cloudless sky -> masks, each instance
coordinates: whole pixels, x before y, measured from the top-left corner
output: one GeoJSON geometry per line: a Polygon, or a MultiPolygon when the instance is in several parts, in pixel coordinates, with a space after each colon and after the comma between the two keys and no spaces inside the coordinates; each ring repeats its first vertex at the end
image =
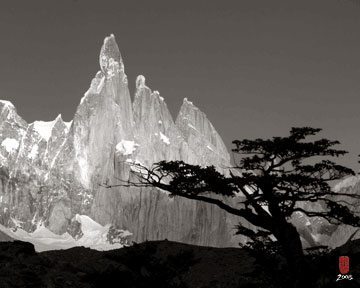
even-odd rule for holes
{"type": "Polygon", "coordinates": [[[357,170],[357,156],[360,152],[360,6],[357,0],[227,0],[217,1],[186,0],[178,1],[166,0],[136,1],[51,0],[13,1],[2,0],[0,10],[0,99],[7,99],[14,103],[20,115],[28,122],[36,120],[53,120],[60,112],[66,121],[70,121],[81,98],[98,70],[98,54],[105,36],[114,33],[121,51],[132,92],[136,75],[142,74],[146,77],[148,86],[154,90],[159,90],[175,118],[184,97],[188,98],[208,116],[230,149],[232,140],[237,139],[285,135],[290,127],[308,125],[325,129],[322,136],[340,140],[343,148],[351,152],[342,162],[357,170]]]}

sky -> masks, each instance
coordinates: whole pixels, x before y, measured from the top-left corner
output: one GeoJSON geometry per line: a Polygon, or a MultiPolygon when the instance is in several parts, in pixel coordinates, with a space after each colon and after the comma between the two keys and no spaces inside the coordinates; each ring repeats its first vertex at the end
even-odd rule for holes
{"type": "Polygon", "coordinates": [[[91,80],[99,69],[98,56],[104,37],[113,33],[121,51],[129,81],[130,91],[134,90],[136,75],[145,75],[149,88],[160,91],[175,119],[184,97],[188,98],[208,116],[230,150],[232,140],[248,138],[263,138],[286,135],[291,127],[310,126],[324,129],[321,136],[339,140],[342,148],[351,152],[339,162],[358,170],[357,157],[360,152],[360,0],[224,0],[220,1],[184,0],[180,1],[164,0],[140,1],[46,0],[18,1],[1,0],[0,16],[0,99],[9,100],[16,106],[19,114],[29,123],[35,120],[53,120],[60,112],[66,121],[70,121],[81,98],[90,85],[91,80]]]}

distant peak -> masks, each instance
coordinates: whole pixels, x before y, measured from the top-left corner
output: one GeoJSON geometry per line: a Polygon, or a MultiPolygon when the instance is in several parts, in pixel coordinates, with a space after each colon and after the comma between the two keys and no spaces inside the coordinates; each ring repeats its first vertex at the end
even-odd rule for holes
{"type": "Polygon", "coordinates": [[[115,68],[122,70],[124,69],[121,54],[115,39],[115,37],[112,33],[111,35],[105,38],[102,45],[99,57],[99,61],[100,65],[102,71],[107,75],[109,71],[109,69],[112,70],[115,68]]]}

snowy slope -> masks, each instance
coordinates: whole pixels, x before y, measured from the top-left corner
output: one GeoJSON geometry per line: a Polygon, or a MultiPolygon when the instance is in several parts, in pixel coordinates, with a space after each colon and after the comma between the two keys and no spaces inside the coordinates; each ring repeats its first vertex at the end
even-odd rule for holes
{"type": "Polygon", "coordinates": [[[43,225],[39,225],[35,231],[31,233],[27,232],[19,227],[11,229],[0,224],[0,231],[14,239],[32,243],[38,252],[52,250],[63,249],[67,249],[78,246],[83,246],[102,251],[122,248],[127,242],[127,237],[131,236],[131,233],[127,231],[121,231],[122,240],[123,244],[117,243],[111,244],[108,240],[109,231],[110,225],[103,226],[95,222],[89,217],[85,215],[79,215],[77,214],[74,219],[81,224],[82,237],[77,240],[72,237],[68,232],[61,235],[55,234],[43,225]]]}

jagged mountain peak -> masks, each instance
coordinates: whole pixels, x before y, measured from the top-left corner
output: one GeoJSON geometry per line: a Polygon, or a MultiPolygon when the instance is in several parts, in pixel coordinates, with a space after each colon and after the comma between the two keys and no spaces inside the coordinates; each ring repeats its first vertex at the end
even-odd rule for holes
{"type": "Polygon", "coordinates": [[[65,122],[62,118],[62,114],[59,114],[54,121],[53,129],[69,130],[68,129],[70,128],[72,121],[68,122],[65,122]]]}
{"type": "Polygon", "coordinates": [[[106,76],[112,76],[116,70],[120,71],[124,71],[124,67],[123,62],[120,51],[116,42],[115,37],[112,33],[111,35],[105,38],[102,46],[101,49],[99,57],[99,62],[101,69],[106,76]]]}
{"type": "Polygon", "coordinates": [[[202,118],[206,118],[207,121],[207,118],[205,114],[206,113],[204,113],[190,101],[186,98],[184,98],[178,114],[176,118],[176,122],[179,122],[185,119],[186,120],[194,120],[195,122],[195,119],[189,119],[191,118],[195,118],[195,114],[202,118]]]}
{"type": "Polygon", "coordinates": [[[226,147],[220,136],[212,124],[208,119],[205,113],[198,108],[190,101],[186,98],[184,98],[183,103],[181,107],[178,115],[175,122],[178,128],[179,128],[190,147],[197,153],[199,151],[198,147],[205,147],[206,149],[202,152],[204,153],[202,157],[207,160],[208,156],[208,153],[213,154],[217,154],[219,158],[217,159],[210,159],[215,163],[219,163],[219,161],[224,161],[225,164],[231,160],[226,147]]]}
{"type": "Polygon", "coordinates": [[[133,109],[135,114],[138,112],[139,108],[143,110],[149,110],[142,112],[148,113],[152,109],[159,110],[157,109],[165,110],[166,116],[172,121],[172,117],[162,96],[160,96],[160,92],[156,90],[152,91],[146,84],[146,78],[142,75],[138,75],[136,79],[136,88],[134,100],[133,105],[133,109]],[[160,108],[154,108],[158,106],[160,108]],[[139,107],[139,105],[142,106],[143,107],[139,107]]]}
{"type": "MultiPolygon", "coordinates": [[[[9,101],[5,100],[0,100],[0,121],[5,119],[10,120],[10,118],[12,122],[17,122],[21,124],[21,126],[27,126],[27,124],[25,120],[24,120],[19,116],[18,116],[16,107],[9,101]]],[[[4,123],[0,123],[0,125],[1,127],[1,124],[5,124],[4,123]]]]}
{"type": "Polygon", "coordinates": [[[52,132],[54,128],[55,127],[59,129],[63,129],[64,130],[69,128],[69,123],[64,122],[60,113],[54,120],[50,121],[35,121],[29,125],[46,141],[47,141],[49,140],[52,134],[52,132]]]}
{"type": "Polygon", "coordinates": [[[75,214],[87,215],[102,225],[112,224],[119,228],[129,228],[134,234],[134,240],[167,238],[192,243],[218,245],[228,245],[230,238],[227,233],[212,233],[216,230],[226,230],[226,217],[219,211],[210,206],[197,207],[196,203],[170,199],[163,193],[147,189],[135,190],[131,188],[120,187],[109,190],[101,186],[102,183],[116,184],[119,179],[127,180],[134,176],[129,161],[150,165],[162,160],[181,160],[191,163],[209,165],[219,165],[229,158],[226,149],[221,149],[221,140],[204,114],[189,101],[185,99],[182,107],[183,119],[187,117],[192,121],[183,122],[183,129],[175,123],[165,102],[158,91],[153,91],[147,86],[145,76],[139,75],[136,79],[136,90],[132,104],[122,58],[114,34],[106,37],[100,51],[99,62],[101,70],[97,72],[88,89],[77,108],[72,124],[64,122],[60,114],[52,121],[36,121],[29,125],[18,116],[13,105],[4,101],[0,101],[0,108],[9,107],[0,113],[0,158],[0,164],[9,169],[9,179],[21,179],[18,185],[0,186],[0,214],[0,224],[11,226],[13,218],[27,231],[32,231],[38,223],[44,223],[53,233],[63,233],[72,227],[69,221],[75,214]],[[118,154],[119,143],[133,144],[133,153],[118,154]],[[189,131],[192,123],[197,131],[189,131]]]}
{"type": "Polygon", "coordinates": [[[189,101],[187,97],[186,96],[183,100],[183,104],[182,105],[186,107],[189,106],[193,109],[199,109],[192,103],[194,102],[189,101]]]}
{"type": "Polygon", "coordinates": [[[62,114],[61,113],[59,114],[58,115],[55,119],[55,121],[63,121],[62,118],[62,114]]]}
{"type": "Polygon", "coordinates": [[[8,109],[16,109],[15,107],[12,103],[12,102],[5,100],[0,100],[0,105],[1,109],[7,108],[8,109]]]}
{"type": "Polygon", "coordinates": [[[147,87],[146,84],[146,80],[145,76],[142,75],[138,75],[136,79],[136,89],[141,89],[145,87],[147,87]]]}

